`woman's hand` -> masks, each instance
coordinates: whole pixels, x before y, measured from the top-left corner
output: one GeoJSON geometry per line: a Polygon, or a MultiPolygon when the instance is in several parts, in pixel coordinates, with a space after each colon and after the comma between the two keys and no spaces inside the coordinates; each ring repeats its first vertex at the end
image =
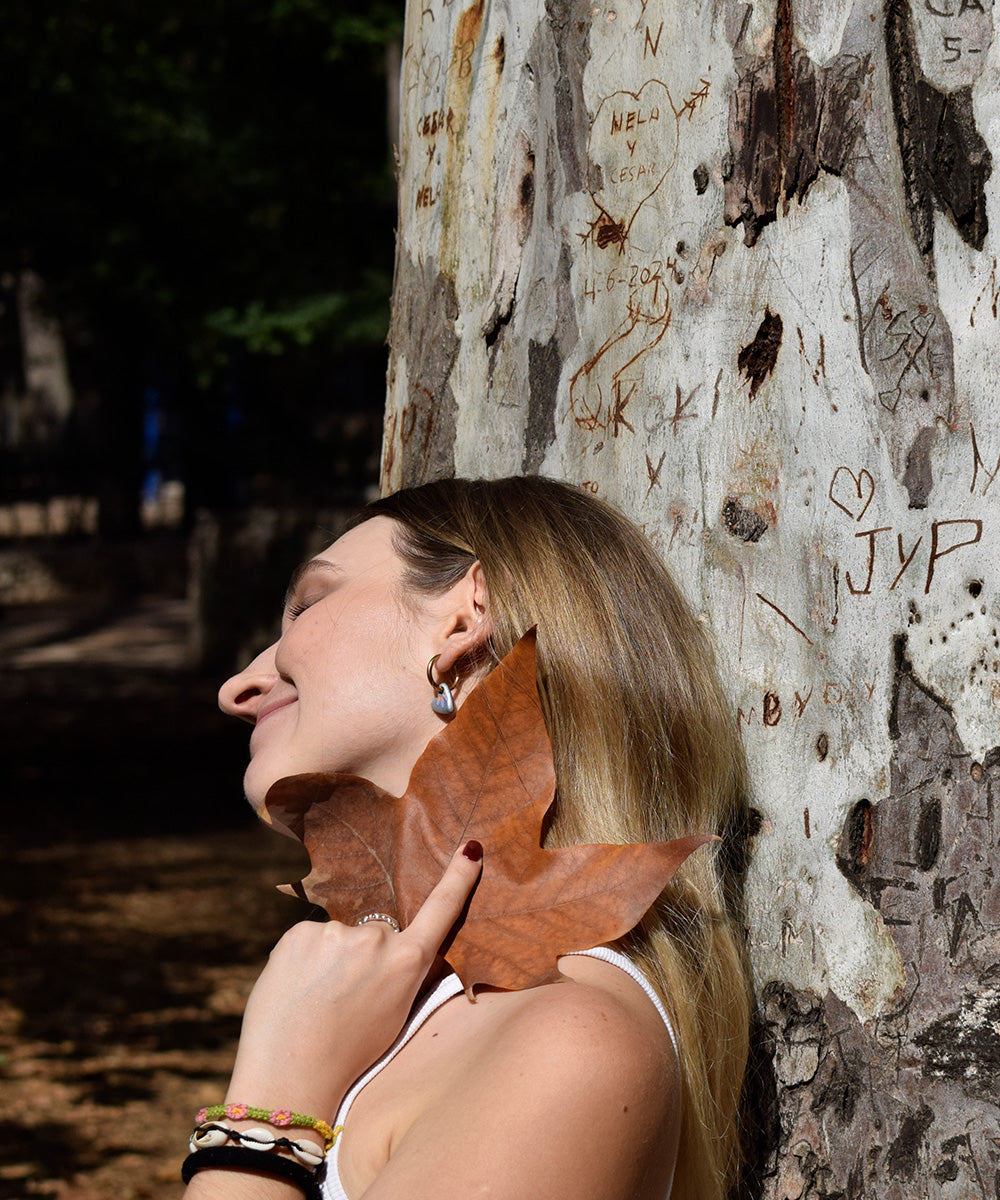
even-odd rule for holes
{"type": "Polygon", "coordinates": [[[227,1100],[265,1106],[276,1105],[330,1120],[351,1083],[392,1044],[405,1022],[420,987],[480,876],[482,847],[471,841],[455,856],[410,925],[398,934],[386,922],[372,921],[357,927],[307,921],[294,925],[278,942],[254,987],[246,1007],[237,1057],[227,1100]]]}

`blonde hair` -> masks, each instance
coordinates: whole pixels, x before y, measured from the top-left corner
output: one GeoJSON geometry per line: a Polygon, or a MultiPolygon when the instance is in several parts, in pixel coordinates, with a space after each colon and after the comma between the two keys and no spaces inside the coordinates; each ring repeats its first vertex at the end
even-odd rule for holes
{"type": "Polygon", "coordinates": [[[738,1174],[740,1092],[746,1064],[751,992],[738,912],[746,827],[745,765],[731,710],[721,690],[708,637],[642,533],[616,510],[575,488],[544,478],[530,477],[492,481],[442,480],[374,501],[354,522],[385,514],[400,523],[395,545],[407,566],[404,583],[419,593],[437,594],[455,584],[478,558],[485,572],[493,630],[491,652],[501,659],[529,626],[537,625],[537,681],[556,765],[557,797],[545,845],[642,842],[712,831],[724,840],[691,856],[641,923],[620,944],[653,983],[670,1013],[681,1044],[682,1128],[673,1195],[678,1200],[722,1200],[738,1174]]]}

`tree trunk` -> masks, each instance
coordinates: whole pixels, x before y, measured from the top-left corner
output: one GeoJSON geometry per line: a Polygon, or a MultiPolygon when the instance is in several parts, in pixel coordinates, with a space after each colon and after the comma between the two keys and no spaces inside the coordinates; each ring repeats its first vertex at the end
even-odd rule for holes
{"type": "Polygon", "coordinates": [[[761,1194],[775,1198],[1000,1197],[1000,973],[1000,813],[993,801],[1000,770],[1000,574],[996,546],[1000,427],[993,395],[1000,363],[997,189],[991,176],[991,148],[1000,143],[1000,59],[988,0],[790,0],[678,4],[672,0],[454,2],[409,3],[401,80],[400,216],[382,481],[387,490],[436,476],[539,472],[571,480],[618,505],[642,525],[715,633],[723,674],[744,732],[760,824],[747,906],[762,1018],[771,1040],[778,1118],[761,1194]]]}

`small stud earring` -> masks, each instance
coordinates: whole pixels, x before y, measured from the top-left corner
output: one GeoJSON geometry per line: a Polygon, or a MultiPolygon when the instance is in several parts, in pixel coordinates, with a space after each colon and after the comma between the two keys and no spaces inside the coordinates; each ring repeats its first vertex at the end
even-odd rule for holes
{"type": "MultiPolygon", "coordinates": [[[[452,688],[445,682],[435,682],[433,674],[433,668],[440,655],[436,655],[431,658],[427,668],[427,676],[428,680],[435,691],[435,696],[431,705],[434,712],[442,716],[449,716],[455,714],[456,708],[452,688]]],[[[458,679],[456,675],[455,686],[457,686],[458,679]]]]}

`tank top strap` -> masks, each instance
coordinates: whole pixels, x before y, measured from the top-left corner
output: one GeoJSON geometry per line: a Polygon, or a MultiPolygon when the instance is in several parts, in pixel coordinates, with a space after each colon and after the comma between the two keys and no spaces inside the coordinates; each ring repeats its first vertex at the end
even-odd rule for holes
{"type": "MultiPolygon", "coordinates": [[[[446,1002],[464,990],[456,974],[449,974],[440,980],[416,1005],[398,1038],[386,1052],[352,1087],[343,1100],[337,1113],[334,1124],[335,1128],[343,1125],[358,1094],[393,1059],[431,1015],[446,1002]]],[[[349,1200],[340,1181],[339,1168],[339,1137],[327,1157],[323,1189],[326,1200],[349,1200]]]]}

